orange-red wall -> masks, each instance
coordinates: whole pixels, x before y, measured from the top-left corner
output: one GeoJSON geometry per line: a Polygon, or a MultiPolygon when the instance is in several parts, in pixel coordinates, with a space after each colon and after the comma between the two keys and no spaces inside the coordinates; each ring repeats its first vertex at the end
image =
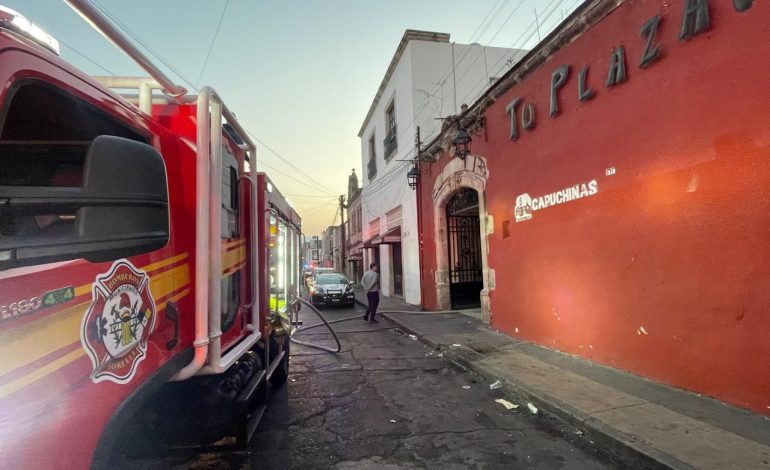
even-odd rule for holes
{"type": "MultiPolygon", "coordinates": [[[[473,152],[488,159],[489,177],[486,189],[487,208],[494,219],[494,233],[489,236],[489,265],[495,272],[496,288],[491,294],[492,326],[508,334],[714,397],[770,415],[770,114],[770,2],[756,1],[750,10],[738,13],[730,0],[709,1],[710,29],[686,41],[678,40],[685,1],[627,1],[575,41],[554,53],[547,63],[516,86],[485,112],[486,130],[474,137],[473,152]],[[536,211],[531,220],[514,223],[514,203],[518,194],[542,195],[592,180],[598,181],[598,194],[536,211]],[[519,128],[520,138],[511,142],[506,105],[518,96],[536,104],[537,125],[531,132],[519,128]],[[644,70],[638,66],[645,43],[639,34],[643,23],[658,13],[663,15],[657,36],[662,58],[644,70]],[[562,63],[572,66],[568,81],[559,93],[560,115],[548,117],[551,73],[562,63]],[[612,88],[605,87],[611,50],[625,46],[627,81],[612,88]],[[595,99],[581,103],[577,97],[578,71],[590,64],[589,84],[595,91],[595,99]],[[503,238],[503,224],[509,222],[509,236],[503,238]],[[617,174],[604,176],[611,166],[617,174]]],[[[438,162],[422,168],[425,304],[435,308],[435,250],[431,192],[435,177],[450,158],[447,154],[438,162]]]]}

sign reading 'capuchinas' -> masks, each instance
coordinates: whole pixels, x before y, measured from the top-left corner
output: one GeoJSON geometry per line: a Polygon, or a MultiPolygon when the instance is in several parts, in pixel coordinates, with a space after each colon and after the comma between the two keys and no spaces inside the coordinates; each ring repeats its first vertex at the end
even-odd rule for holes
{"type": "MultiPolygon", "coordinates": [[[[679,40],[687,40],[708,30],[710,23],[708,0],[683,0],[683,10],[680,29],[679,40]]],[[[510,120],[510,140],[516,140],[519,136],[519,125],[528,132],[536,128],[536,109],[534,103],[525,101],[520,96],[513,99],[506,107],[506,112],[510,120]]],[[[641,24],[642,53],[639,64],[640,69],[650,67],[661,57],[661,47],[657,40],[657,33],[662,20],[661,15],[656,15],[641,24]]],[[[627,81],[627,73],[625,48],[621,45],[613,49],[610,58],[605,87],[614,87],[627,81]]],[[[560,113],[558,95],[567,83],[571,72],[571,65],[561,64],[552,72],[550,86],[550,106],[549,113],[552,118],[560,113]]],[[[578,73],[577,92],[579,101],[589,101],[595,97],[595,92],[588,82],[589,65],[585,65],[578,73]]],[[[747,11],[753,6],[754,0],[732,0],[734,9],[739,12],[747,11]]]]}
{"type": "Polygon", "coordinates": [[[515,221],[518,222],[530,220],[533,212],[552,206],[566,203],[575,200],[594,195],[598,192],[598,182],[592,179],[590,182],[578,184],[572,186],[543,196],[533,197],[526,193],[519,195],[516,199],[516,204],[514,209],[515,221]]]}

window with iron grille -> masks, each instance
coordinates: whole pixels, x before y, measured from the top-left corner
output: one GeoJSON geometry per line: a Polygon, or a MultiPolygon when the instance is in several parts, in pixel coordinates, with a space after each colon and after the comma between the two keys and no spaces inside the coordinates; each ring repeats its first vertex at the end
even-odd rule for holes
{"type": "Polygon", "coordinates": [[[376,160],[376,144],[374,131],[369,140],[369,159],[367,167],[368,171],[368,178],[370,181],[373,180],[376,175],[377,171],[376,160]]]}
{"type": "Polygon", "coordinates": [[[386,110],[386,124],[388,132],[383,142],[384,146],[384,155],[386,160],[396,153],[397,145],[397,130],[395,108],[395,103],[393,100],[386,110]]]}

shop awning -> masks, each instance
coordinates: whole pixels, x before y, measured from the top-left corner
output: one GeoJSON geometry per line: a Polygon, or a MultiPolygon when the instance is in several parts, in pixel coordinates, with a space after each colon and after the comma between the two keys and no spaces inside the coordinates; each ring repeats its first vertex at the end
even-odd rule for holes
{"type": "Polygon", "coordinates": [[[365,248],[372,248],[377,244],[373,243],[375,239],[379,238],[379,234],[377,234],[364,241],[362,247],[365,248]]]}
{"type": "Polygon", "coordinates": [[[401,243],[401,227],[399,226],[388,231],[381,236],[375,237],[372,241],[372,245],[387,244],[401,243]]]}

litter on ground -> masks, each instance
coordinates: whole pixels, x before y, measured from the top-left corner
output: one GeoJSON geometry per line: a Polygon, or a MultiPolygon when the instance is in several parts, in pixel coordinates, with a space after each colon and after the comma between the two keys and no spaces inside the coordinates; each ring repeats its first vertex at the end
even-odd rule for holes
{"type": "Polygon", "coordinates": [[[502,383],[498,380],[493,383],[489,385],[490,390],[502,389],[502,383]]]}
{"type": "Polygon", "coordinates": [[[409,338],[416,341],[418,339],[416,335],[412,334],[408,334],[409,338]]]}
{"type": "Polygon", "coordinates": [[[463,385],[462,388],[465,389],[469,389],[472,388],[468,385],[463,385]]]}
{"type": "Polygon", "coordinates": [[[500,398],[501,399],[496,399],[495,402],[500,404],[504,406],[507,410],[516,409],[520,405],[516,405],[504,399],[500,398]]]}
{"type": "Polygon", "coordinates": [[[393,419],[392,420],[391,418],[390,423],[396,423],[397,421],[393,419]]]}
{"type": "Polygon", "coordinates": [[[532,414],[536,414],[538,413],[538,409],[532,403],[528,403],[527,406],[529,410],[532,414]]]}

